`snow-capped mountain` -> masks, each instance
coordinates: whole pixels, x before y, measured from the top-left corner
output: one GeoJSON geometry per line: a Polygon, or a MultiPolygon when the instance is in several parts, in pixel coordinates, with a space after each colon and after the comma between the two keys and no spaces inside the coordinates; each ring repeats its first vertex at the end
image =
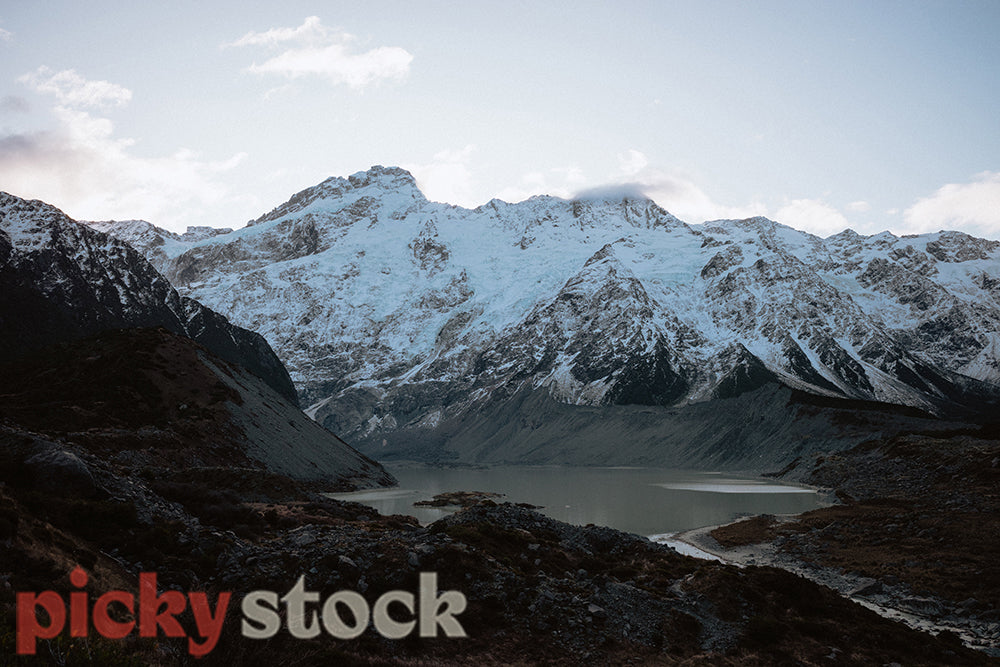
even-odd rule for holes
{"type": "Polygon", "coordinates": [[[682,406],[731,399],[777,384],[814,396],[892,403],[939,414],[959,414],[996,392],[1000,369],[1000,243],[949,231],[903,238],[887,233],[866,237],[850,231],[822,239],[763,218],[685,224],[648,199],[629,194],[569,200],[538,196],[514,205],[496,200],[473,210],[427,201],[406,170],[377,167],[345,178],[329,178],[239,230],[189,240],[134,223],[103,223],[108,231],[134,243],[181,292],[219,310],[236,323],[263,334],[286,364],[304,402],[316,419],[370,452],[403,436],[447,442],[468,418],[529,392],[566,405],[682,406]]]}
{"type": "Polygon", "coordinates": [[[182,235],[157,227],[147,221],[139,220],[127,220],[125,221],[80,221],[92,228],[104,233],[108,233],[136,248],[141,248],[145,256],[157,267],[165,265],[171,256],[183,251],[187,244],[231,232],[232,228],[190,227],[182,235]]]}
{"type": "MultiPolygon", "coordinates": [[[[194,339],[224,360],[244,366],[294,403],[298,400],[287,371],[264,339],[258,334],[232,325],[222,316],[190,298],[179,295],[172,285],[133,247],[119,239],[72,220],[56,208],[39,201],[28,201],[0,192],[0,360],[7,361],[48,344],[69,341],[109,329],[131,327],[162,327],[194,339]]],[[[141,226],[138,222],[124,225],[141,226]]]]}

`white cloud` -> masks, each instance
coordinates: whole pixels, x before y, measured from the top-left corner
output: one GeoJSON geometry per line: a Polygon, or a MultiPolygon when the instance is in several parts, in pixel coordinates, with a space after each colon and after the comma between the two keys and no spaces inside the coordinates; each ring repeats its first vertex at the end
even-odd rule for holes
{"type": "Polygon", "coordinates": [[[618,168],[609,180],[594,179],[576,165],[538,169],[523,173],[515,182],[504,186],[495,182],[486,187],[474,177],[479,171],[474,163],[476,148],[470,144],[463,149],[440,151],[426,164],[402,165],[413,173],[423,191],[430,199],[470,207],[480,205],[493,196],[508,202],[519,202],[536,195],[550,195],[567,199],[600,195],[645,195],[684,221],[694,224],[722,218],[739,219],[762,215],[794,228],[824,237],[852,228],[862,234],[878,233],[888,225],[897,234],[926,232],[946,228],[960,228],[971,233],[994,238],[1000,236],[1000,173],[989,172],[978,175],[971,183],[945,186],[929,197],[922,199],[903,213],[895,209],[886,210],[882,221],[866,219],[872,210],[870,202],[858,199],[838,208],[822,198],[786,198],[766,204],[756,200],[741,204],[723,204],[714,199],[690,176],[678,170],[668,171],[654,167],[643,152],[633,149],[617,154],[618,168]]]}
{"type": "Polygon", "coordinates": [[[707,220],[722,219],[740,219],[766,213],[763,205],[755,202],[739,206],[724,205],[715,201],[689,177],[679,172],[670,172],[654,169],[648,169],[637,176],[636,182],[643,187],[646,195],[677,217],[687,222],[696,224],[707,220]]]}
{"type": "Polygon", "coordinates": [[[263,47],[270,49],[285,48],[282,52],[267,59],[261,64],[254,63],[247,70],[259,74],[278,74],[292,79],[306,76],[320,76],[335,84],[345,84],[353,88],[360,88],[385,79],[401,79],[407,75],[414,56],[401,47],[382,46],[364,51],[357,50],[357,38],[345,32],[331,29],[323,25],[318,17],[308,17],[298,28],[275,28],[262,32],[252,32],[233,42],[222,46],[244,47],[248,46],[263,47]]]}
{"type": "Polygon", "coordinates": [[[320,18],[315,16],[311,16],[306,18],[302,25],[296,28],[274,28],[264,32],[249,32],[241,38],[233,42],[223,45],[236,47],[247,46],[275,46],[285,42],[298,42],[304,44],[318,44],[331,37],[332,31],[328,28],[322,25],[320,18]]]}
{"type": "Polygon", "coordinates": [[[516,184],[503,188],[496,196],[504,201],[517,202],[536,195],[549,195],[569,199],[577,197],[606,196],[646,196],[679,218],[691,223],[723,218],[743,218],[768,213],[762,203],[754,202],[740,206],[723,205],[711,199],[693,180],[679,172],[669,172],[651,167],[648,157],[638,150],[633,149],[617,155],[619,168],[610,180],[599,180],[589,177],[577,165],[524,173],[516,184]]]}
{"type": "Polygon", "coordinates": [[[993,238],[1000,238],[1000,172],[987,171],[976,175],[971,182],[962,184],[946,184],[931,195],[920,199],[903,212],[906,233],[921,233],[960,228],[971,234],[993,238]]]}
{"type": "Polygon", "coordinates": [[[517,183],[502,188],[495,196],[500,199],[509,202],[519,202],[538,195],[546,195],[568,199],[572,198],[576,193],[592,184],[584,175],[583,171],[577,166],[571,165],[539,171],[535,170],[522,174],[517,183]]]}
{"type": "Polygon", "coordinates": [[[558,167],[551,169],[551,172],[559,178],[563,184],[560,190],[570,188],[577,190],[584,186],[588,182],[581,168],[575,165],[571,165],[564,167],[558,167]]]}
{"type": "Polygon", "coordinates": [[[353,88],[360,88],[382,79],[404,77],[408,72],[412,56],[403,49],[396,47],[381,47],[359,54],[349,54],[346,45],[337,44],[321,48],[306,48],[289,50],[258,65],[253,65],[248,69],[255,73],[274,73],[293,78],[309,75],[323,76],[334,83],[343,83],[353,88]]]}
{"type": "Polygon", "coordinates": [[[266,91],[263,96],[263,99],[267,101],[274,100],[282,101],[289,92],[289,91],[294,90],[294,84],[284,84],[272,88],[266,91]]]}
{"type": "Polygon", "coordinates": [[[54,95],[61,104],[72,107],[93,108],[101,108],[122,106],[131,100],[132,92],[123,86],[105,81],[92,81],[84,78],[71,69],[55,72],[44,65],[36,70],[25,74],[18,78],[19,82],[27,85],[37,92],[54,95]]]}
{"type": "Polygon", "coordinates": [[[576,193],[573,199],[588,200],[609,200],[642,199],[647,198],[644,188],[640,185],[636,183],[620,183],[616,184],[587,188],[576,193]]]}
{"type": "MultiPolygon", "coordinates": [[[[839,209],[822,198],[788,197],[766,203],[756,200],[740,204],[723,204],[711,197],[694,178],[679,170],[660,170],[642,151],[631,149],[617,154],[618,168],[605,180],[594,179],[576,166],[531,171],[523,174],[518,181],[499,190],[495,196],[508,202],[518,202],[536,195],[551,195],[564,198],[613,194],[645,195],[682,220],[694,224],[717,219],[740,219],[755,216],[765,216],[785,225],[823,237],[851,228],[862,234],[874,234],[888,227],[896,234],[923,233],[947,229],[959,229],[968,233],[989,238],[1000,238],[1000,172],[983,172],[964,184],[948,184],[903,211],[894,208],[887,210],[877,219],[870,218],[872,206],[868,200],[854,200],[839,209]]],[[[453,180],[462,184],[462,192],[483,191],[473,186],[467,158],[460,166],[449,163],[434,165],[444,175],[448,164],[457,172],[453,180]]],[[[468,205],[483,203],[456,195],[449,198],[446,190],[439,189],[439,200],[468,205]]]]}
{"type": "Polygon", "coordinates": [[[774,215],[776,221],[802,231],[825,237],[843,231],[851,226],[846,217],[834,207],[821,200],[813,199],[795,199],[787,201],[774,215]]]}
{"type": "Polygon", "coordinates": [[[105,82],[96,87],[81,77],[57,77],[55,83],[44,73],[35,72],[36,77],[22,78],[24,83],[53,96],[62,103],[53,108],[54,126],[44,131],[0,135],[0,182],[5,190],[19,196],[42,199],[59,207],[76,219],[116,219],[143,218],[162,226],[179,231],[192,221],[203,225],[205,215],[215,210],[230,213],[218,225],[232,224],[231,209],[246,208],[246,201],[234,197],[221,180],[221,175],[235,168],[247,157],[242,152],[222,161],[207,160],[193,151],[182,149],[167,157],[137,156],[135,140],[116,136],[113,123],[85,109],[75,107],[126,103],[121,87],[105,82]]]}
{"type": "Polygon", "coordinates": [[[619,167],[621,172],[625,175],[630,177],[639,173],[648,166],[649,161],[646,155],[640,151],[634,149],[630,149],[625,154],[618,154],[619,167]]]}
{"type": "Polygon", "coordinates": [[[13,35],[10,31],[0,28],[0,41],[8,42],[12,39],[13,35]]]}
{"type": "Polygon", "coordinates": [[[401,166],[412,173],[422,193],[430,200],[469,207],[473,207],[483,203],[474,200],[472,174],[470,170],[470,160],[476,149],[475,145],[470,144],[459,150],[443,150],[434,155],[431,162],[422,164],[405,164],[401,166]]]}

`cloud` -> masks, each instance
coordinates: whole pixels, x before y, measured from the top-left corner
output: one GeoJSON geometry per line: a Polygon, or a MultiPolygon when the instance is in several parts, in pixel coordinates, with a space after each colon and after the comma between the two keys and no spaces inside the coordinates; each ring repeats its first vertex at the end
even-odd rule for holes
{"type": "Polygon", "coordinates": [[[535,170],[522,174],[517,183],[502,188],[495,196],[500,199],[509,202],[518,202],[523,201],[533,196],[544,195],[570,199],[582,190],[592,185],[580,168],[574,165],[550,168],[544,171],[535,170]]]}
{"type": "Polygon", "coordinates": [[[688,176],[678,171],[666,171],[658,169],[647,168],[635,176],[635,181],[644,191],[648,197],[680,219],[692,223],[699,223],[707,220],[724,219],[738,219],[767,214],[764,206],[757,202],[736,206],[722,204],[714,200],[688,176]]]}
{"type": "MultiPolygon", "coordinates": [[[[56,83],[48,84],[52,77],[37,72],[23,81],[42,92],[50,94],[62,103],[52,108],[53,126],[43,131],[8,133],[0,136],[0,182],[5,190],[19,196],[41,199],[58,206],[77,219],[119,219],[144,218],[156,224],[179,231],[189,224],[203,224],[205,217],[213,211],[227,212],[245,202],[233,196],[219,176],[237,167],[247,156],[241,153],[221,161],[206,160],[193,151],[183,149],[163,158],[136,155],[134,140],[117,136],[111,120],[72,105],[123,104],[120,86],[103,82],[97,88],[79,76],[58,78],[56,83]]],[[[231,212],[217,224],[231,224],[231,212]]]]}
{"type": "Polygon", "coordinates": [[[681,219],[693,223],[723,218],[741,218],[766,214],[765,206],[756,202],[740,206],[728,206],[714,201],[690,178],[679,172],[670,172],[651,167],[649,159],[640,151],[632,149],[617,155],[619,169],[603,182],[589,177],[577,165],[525,173],[517,184],[505,187],[497,195],[501,200],[517,202],[536,195],[550,195],[567,199],[597,197],[647,197],[681,219]]]}
{"type": "Polygon", "coordinates": [[[971,182],[962,184],[946,184],[931,195],[920,199],[903,212],[906,233],[921,233],[960,228],[971,234],[993,238],[1000,238],[1000,172],[987,172],[976,174],[971,182]]]}
{"type": "Polygon", "coordinates": [[[794,199],[786,202],[774,215],[776,221],[802,231],[808,232],[823,237],[838,233],[852,226],[845,216],[837,209],[821,200],[813,199],[794,199]]]}
{"type": "Polygon", "coordinates": [[[639,173],[648,166],[649,161],[646,155],[640,151],[634,149],[630,149],[625,154],[618,154],[619,167],[622,173],[628,176],[633,176],[639,173]]]}
{"type": "Polygon", "coordinates": [[[10,42],[13,37],[13,33],[10,32],[0,27],[0,41],[6,42],[10,42]]]}
{"type": "Polygon", "coordinates": [[[296,28],[274,28],[264,32],[249,32],[241,38],[224,46],[240,47],[245,46],[276,46],[286,42],[296,42],[304,44],[319,44],[335,35],[330,29],[322,25],[320,18],[315,16],[311,16],[306,18],[302,25],[296,28]]]}
{"type": "Polygon", "coordinates": [[[55,72],[44,65],[36,70],[25,74],[18,78],[19,82],[27,85],[37,92],[54,95],[60,103],[71,107],[94,108],[102,108],[123,106],[131,100],[132,92],[125,87],[105,81],[94,81],[86,80],[72,69],[55,72]]]}
{"type": "Polygon", "coordinates": [[[337,44],[321,48],[306,48],[289,50],[259,65],[253,64],[248,70],[255,73],[274,73],[293,78],[309,75],[323,76],[334,83],[343,83],[353,88],[360,88],[382,79],[405,77],[408,72],[412,56],[404,50],[396,47],[381,47],[356,55],[348,53],[346,45],[337,44]]]}
{"type": "Polygon", "coordinates": [[[290,91],[294,90],[294,84],[284,84],[269,89],[264,93],[263,98],[266,101],[274,100],[283,101],[285,97],[290,91]]]}
{"type": "Polygon", "coordinates": [[[650,168],[648,157],[640,151],[633,149],[617,154],[619,168],[611,178],[603,181],[590,177],[578,166],[573,164],[532,170],[521,174],[516,181],[505,185],[494,180],[485,185],[476,176],[479,172],[474,160],[477,150],[473,144],[460,149],[439,151],[428,163],[401,165],[413,174],[425,195],[430,199],[468,207],[478,206],[493,197],[509,202],[520,202],[534,196],[545,195],[566,199],[602,197],[648,197],[682,219],[692,222],[723,218],[741,218],[767,214],[764,205],[755,202],[744,206],[725,206],[714,201],[690,179],[681,175],[650,168]]]}
{"type": "Polygon", "coordinates": [[[904,211],[894,208],[886,210],[880,220],[870,218],[872,206],[867,200],[855,200],[839,208],[820,198],[792,197],[764,202],[754,200],[743,204],[724,204],[714,199],[690,176],[682,171],[657,168],[646,154],[634,148],[617,154],[618,167],[603,183],[590,177],[575,167],[562,170],[553,169],[525,173],[517,184],[505,188],[497,195],[503,200],[517,202],[534,195],[546,194],[566,198],[596,196],[646,196],[682,220],[693,224],[718,219],[739,219],[761,215],[800,230],[824,237],[852,228],[862,234],[874,234],[888,227],[896,234],[924,233],[947,229],[958,229],[977,236],[1000,239],[1000,172],[982,172],[966,183],[945,185],[929,196],[920,199],[904,211]]]}
{"type": "Polygon", "coordinates": [[[223,47],[262,47],[272,50],[284,48],[282,52],[269,58],[259,65],[255,62],[247,70],[259,74],[276,74],[292,79],[308,76],[322,77],[335,84],[344,84],[356,89],[387,79],[402,79],[408,74],[414,56],[401,47],[380,46],[366,51],[358,51],[357,38],[345,32],[331,29],[323,25],[318,17],[308,17],[298,28],[275,28],[262,32],[251,32],[223,47]]]}
{"type": "Polygon", "coordinates": [[[623,199],[645,199],[647,196],[642,186],[636,183],[622,183],[611,185],[594,187],[585,189],[577,193],[573,199],[585,200],[602,199],[614,200],[623,199]]]}
{"type": "Polygon", "coordinates": [[[473,179],[470,167],[471,158],[477,149],[475,145],[470,144],[459,150],[448,149],[438,152],[430,162],[422,164],[406,164],[400,165],[412,173],[422,193],[430,200],[469,207],[474,207],[484,202],[475,201],[473,191],[473,179]]]}

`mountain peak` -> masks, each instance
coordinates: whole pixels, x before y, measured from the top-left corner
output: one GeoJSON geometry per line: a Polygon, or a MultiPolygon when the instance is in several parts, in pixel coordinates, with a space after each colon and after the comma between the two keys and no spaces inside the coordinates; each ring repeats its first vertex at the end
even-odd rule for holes
{"type": "MultiPolygon", "coordinates": [[[[126,242],[70,218],[51,205],[0,195],[0,253],[3,257],[3,270],[0,274],[0,311],[6,316],[0,335],[0,361],[12,360],[50,344],[82,338],[105,330],[141,326],[161,326],[199,342],[224,360],[244,366],[293,402],[298,399],[288,373],[262,336],[233,325],[222,316],[187,297],[181,296],[143,255],[126,242]]],[[[146,223],[129,222],[125,224],[145,229],[146,223]]]]}
{"type": "Polygon", "coordinates": [[[119,238],[140,249],[147,243],[152,242],[162,243],[162,239],[170,239],[177,240],[182,238],[179,234],[160,228],[145,220],[127,220],[81,221],[80,222],[96,230],[119,238]],[[158,237],[161,241],[155,241],[158,237]]]}
{"type": "Polygon", "coordinates": [[[741,220],[740,224],[747,227],[754,226],[773,227],[778,223],[764,216],[753,216],[741,220]]]}
{"type": "Polygon", "coordinates": [[[4,221],[9,230],[15,221],[28,221],[34,226],[41,220],[65,220],[69,217],[56,207],[40,200],[28,200],[9,193],[0,191],[0,220],[4,221]]]}
{"type": "Polygon", "coordinates": [[[347,177],[331,177],[316,185],[305,189],[295,194],[287,201],[261,217],[248,223],[248,227],[275,220],[285,216],[303,211],[319,202],[344,198],[352,194],[359,196],[369,195],[383,197],[389,193],[393,193],[419,201],[425,201],[425,197],[419,189],[412,174],[406,170],[398,167],[386,167],[377,164],[366,171],[357,172],[347,177]],[[366,193],[361,193],[362,189],[371,191],[366,193]]]}
{"type": "Polygon", "coordinates": [[[374,186],[384,190],[409,189],[419,191],[416,181],[410,172],[399,167],[385,167],[378,164],[365,171],[358,172],[349,176],[348,181],[355,188],[360,188],[374,186]]]}

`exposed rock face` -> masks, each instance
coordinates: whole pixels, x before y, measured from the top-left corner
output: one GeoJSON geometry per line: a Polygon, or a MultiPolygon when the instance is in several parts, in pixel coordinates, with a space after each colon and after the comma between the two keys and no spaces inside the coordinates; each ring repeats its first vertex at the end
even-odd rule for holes
{"type": "MultiPolygon", "coordinates": [[[[223,359],[244,366],[290,400],[298,401],[287,372],[266,341],[258,334],[233,325],[222,316],[190,298],[180,296],[170,283],[139,253],[127,243],[72,220],[53,206],[0,193],[0,361],[9,360],[45,345],[71,340],[113,328],[161,326],[196,340],[223,359]]],[[[138,222],[128,228],[141,228],[149,238],[158,236],[138,222]]]]}
{"type": "Polygon", "coordinates": [[[537,196],[516,205],[493,201],[472,211],[425,200],[407,171],[376,167],[347,178],[332,178],[297,195],[243,229],[193,242],[171,242],[166,258],[139,244],[178,288],[266,337],[287,365],[303,402],[315,418],[369,451],[381,453],[402,432],[447,440],[441,424],[465,422],[515,396],[540,391],[563,403],[580,406],[641,405],[662,409],[727,398],[779,384],[817,396],[911,406],[933,414],[967,417],[996,396],[1000,366],[1000,244],[952,232],[900,238],[887,233],[866,237],[847,231],[824,240],[760,217],[686,225],[648,199],[633,196],[568,200],[537,196]]]}

